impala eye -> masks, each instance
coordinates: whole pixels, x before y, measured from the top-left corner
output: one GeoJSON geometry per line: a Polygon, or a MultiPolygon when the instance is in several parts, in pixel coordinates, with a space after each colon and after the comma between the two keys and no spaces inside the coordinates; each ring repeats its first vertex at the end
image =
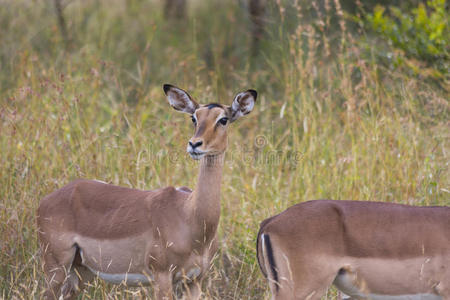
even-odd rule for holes
{"type": "Polygon", "coordinates": [[[226,117],[222,118],[218,121],[218,122],[223,125],[225,126],[227,124],[228,120],[228,118],[226,117]]]}
{"type": "Polygon", "coordinates": [[[194,116],[191,116],[191,119],[194,124],[196,124],[196,120],[194,116]]]}

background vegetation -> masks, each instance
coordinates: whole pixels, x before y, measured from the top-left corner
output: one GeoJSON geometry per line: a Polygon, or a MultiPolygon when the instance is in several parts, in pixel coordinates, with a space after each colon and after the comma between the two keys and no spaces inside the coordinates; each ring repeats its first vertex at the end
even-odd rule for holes
{"type": "MultiPolygon", "coordinates": [[[[194,187],[198,165],[185,155],[184,149],[192,130],[189,118],[172,110],[167,104],[161,87],[163,83],[173,83],[187,90],[201,102],[218,101],[229,104],[236,92],[250,88],[258,89],[259,95],[254,112],[233,125],[224,172],[222,195],[222,213],[219,231],[220,250],[205,283],[206,299],[269,299],[269,292],[255,260],[255,238],[260,221],[298,202],[322,198],[371,200],[422,205],[450,205],[449,148],[449,52],[448,3],[442,0],[421,4],[416,1],[407,1],[410,8],[363,5],[357,1],[267,1],[264,17],[264,36],[257,48],[252,50],[252,31],[245,1],[190,1],[187,18],[177,20],[165,20],[161,2],[145,0],[75,0],[63,2],[68,33],[62,38],[52,1],[2,0],[0,7],[0,297],[6,299],[39,299],[44,283],[39,260],[35,219],[38,203],[43,196],[78,177],[104,180],[114,184],[145,189],[168,185],[194,187]]],[[[148,294],[147,290],[114,287],[98,281],[83,295],[82,299],[137,299],[148,294]]],[[[332,288],[326,298],[337,298],[332,288]]]]}

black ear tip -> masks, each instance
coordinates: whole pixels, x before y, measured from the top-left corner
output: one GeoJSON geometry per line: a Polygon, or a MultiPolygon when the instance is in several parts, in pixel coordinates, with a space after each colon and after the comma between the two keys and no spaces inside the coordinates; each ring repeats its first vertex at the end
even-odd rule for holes
{"type": "Polygon", "coordinates": [[[257,91],[252,89],[249,89],[248,92],[251,93],[255,100],[256,100],[257,96],[257,91]]]}
{"type": "Polygon", "coordinates": [[[163,87],[163,89],[166,95],[167,95],[168,91],[173,87],[174,87],[173,85],[169,84],[164,84],[163,87]]]}

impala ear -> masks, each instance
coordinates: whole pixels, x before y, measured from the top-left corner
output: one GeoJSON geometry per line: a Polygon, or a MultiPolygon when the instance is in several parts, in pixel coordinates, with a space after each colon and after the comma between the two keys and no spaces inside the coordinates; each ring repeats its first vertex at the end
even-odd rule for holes
{"type": "Polygon", "coordinates": [[[185,91],[179,88],[169,84],[163,84],[163,88],[168,100],[169,104],[176,110],[187,113],[193,114],[199,106],[197,102],[193,100],[189,94],[185,91]]]}
{"type": "Polygon", "coordinates": [[[251,112],[253,108],[256,101],[257,96],[257,92],[254,90],[250,89],[244,92],[241,92],[236,95],[230,108],[231,114],[230,118],[230,122],[232,122],[245,115],[251,112]]]}

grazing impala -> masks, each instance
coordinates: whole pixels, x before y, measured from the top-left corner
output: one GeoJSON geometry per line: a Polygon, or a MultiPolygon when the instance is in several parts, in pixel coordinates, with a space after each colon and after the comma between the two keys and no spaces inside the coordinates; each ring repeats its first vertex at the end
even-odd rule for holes
{"type": "Polygon", "coordinates": [[[261,270],[267,279],[274,299],[320,299],[332,284],[354,299],[391,300],[438,300],[450,299],[450,207],[420,207],[378,202],[317,200],[294,205],[283,212],[262,222],[257,240],[257,255],[261,270]]]}
{"type": "Polygon", "coordinates": [[[43,255],[44,269],[49,288],[44,295],[48,298],[70,298],[75,296],[85,283],[96,275],[111,283],[138,286],[153,283],[156,299],[172,299],[174,285],[183,286],[187,298],[196,299],[201,295],[201,281],[217,248],[215,237],[220,215],[220,188],[224,154],[227,146],[227,130],[229,124],[252,110],[257,96],[256,91],[250,90],[237,94],[231,106],[216,104],[199,105],[187,92],[171,85],[163,85],[168,102],[174,109],[191,115],[195,128],[195,133],[188,143],[187,150],[191,157],[200,161],[200,169],[196,189],[166,187],[153,190],[137,190],[89,180],[76,180],[47,196],[41,201],[38,212],[39,239],[43,255]]]}

